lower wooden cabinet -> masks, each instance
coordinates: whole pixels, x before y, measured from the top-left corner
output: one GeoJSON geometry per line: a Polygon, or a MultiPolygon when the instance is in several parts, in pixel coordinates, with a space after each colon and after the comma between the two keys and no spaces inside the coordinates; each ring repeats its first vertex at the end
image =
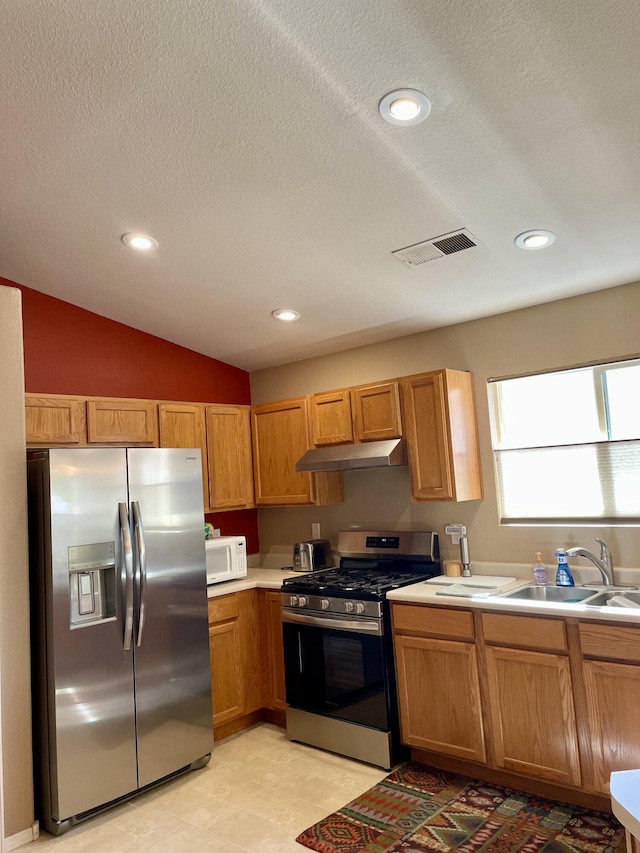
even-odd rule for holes
{"type": "MultiPolygon", "coordinates": [[[[282,713],[286,708],[280,596],[279,592],[253,589],[210,598],[208,604],[214,735],[219,727],[235,722],[237,730],[254,722],[257,712],[265,713],[263,708],[282,713]]],[[[278,714],[271,714],[268,719],[278,722],[278,714]]],[[[230,733],[229,727],[221,729],[225,735],[230,733]]]]}
{"type": "Polygon", "coordinates": [[[275,710],[285,711],[287,707],[286,698],[282,625],[280,592],[262,591],[261,611],[263,615],[266,635],[266,648],[268,659],[263,671],[265,675],[264,696],[265,707],[275,710]]]}
{"type": "Polygon", "coordinates": [[[609,778],[612,771],[635,769],[640,766],[639,716],[640,712],[640,667],[606,661],[588,661],[583,663],[583,670],[591,735],[591,747],[593,767],[593,779],[596,790],[609,794],[609,778]]]}
{"type": "Polygon", "coordinates": [[[609,793],[609,775],[612,771],[636,769],[640,766],[640,738],[637,733],[640,704],[640,628],[615,624],[580,622],[579,631],[585,699],[590,734],[591,770],[593,785],[598,792],[609,793]]]}
{"type": "Polygon", "coordinates": [[[482,722],[476,647],[470,643],[423,637],[395,635],[395,651],[398,681],[398,694],[402,740],[409,745],[470,760],[484,762],[486,757],[482,722]]]}
{"type": "Polygon", "coordinates": [[[218,725],[260,709],[262,705],[260,660],[260,639],[257,590],[253,589],[209,599],[209,628],[214,730],[218,725]]]}
{"type": "Polygon", "coordinates": [[[579,754],[571,675],[567,656],[511,648],[487,647],[485,651],[488,681],[488,716],[491,722],[496,766],[501,768],[548,781],[576,786],[581,784],[579,754]]]}

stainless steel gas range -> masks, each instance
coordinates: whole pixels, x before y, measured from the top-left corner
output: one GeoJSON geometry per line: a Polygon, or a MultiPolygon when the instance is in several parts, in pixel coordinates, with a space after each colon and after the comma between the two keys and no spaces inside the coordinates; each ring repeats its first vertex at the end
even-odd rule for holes
{"type": "Polygon", "coordinates": [[[338,540],[339,567],[284,580],[281,592],[287,704],[287,734],[290,739],[332,751],[389,769],[408,755],[400,742],[395,676],[389,608],[386,596],[388,591],[440,574],[438,534],[425,531],[403,532],[349,530],[340,532],[338,540]]]}

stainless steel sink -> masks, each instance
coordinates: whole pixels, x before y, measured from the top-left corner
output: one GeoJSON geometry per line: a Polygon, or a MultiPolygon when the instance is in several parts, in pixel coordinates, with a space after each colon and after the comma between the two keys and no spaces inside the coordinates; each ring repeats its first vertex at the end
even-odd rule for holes
{"type": "Polygon", "coordinates": [[[604,606],[629,607],[633,607],[640,608],[640,590],[635,591],[610,591],[598,593],[588,600],[584,602],[587,606],[600,607],[604,606]],[[621,600],[618,604],[619,598],[626,602],[626,606],[621,600]],[[610,604],[607,603],[613,599],[616,599],[610,604]]]}
{"type": "Polygon", "coordinates": [[[596,594],[594,590],[571,587],[539,586],[527,586],[504,594],[500,597],[551,603],[580,603],[596,594]]]}

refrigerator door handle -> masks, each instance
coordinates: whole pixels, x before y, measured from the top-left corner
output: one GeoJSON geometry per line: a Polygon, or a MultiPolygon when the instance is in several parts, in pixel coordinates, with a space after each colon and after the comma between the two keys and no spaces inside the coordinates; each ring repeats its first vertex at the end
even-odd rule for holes
{"type": "Polygon", "coordinates": [[[129,524],[129,520],[126,503],[118,503],[120,528],[123,552],[123,561],[125,573],[124,627],[123,648],[126,651],[130,650],[133,632],[134,583],[133,566],[133,552],[129,524]]]}
{"type": "Polygon", "coordinates": [[[145,621],[146,595],[145,597],[147,575],[146,577],[146,549],[144,531],[139,503],[138,501],[132,501],[132,509],[137,547],[139,568],[139,610],[137,644],[140,647],[142,644],[145,621]]]}

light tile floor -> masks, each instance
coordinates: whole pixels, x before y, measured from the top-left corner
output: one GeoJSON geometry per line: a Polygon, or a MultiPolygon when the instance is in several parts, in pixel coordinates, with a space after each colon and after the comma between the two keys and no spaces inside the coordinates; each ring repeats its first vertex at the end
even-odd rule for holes
{"type": "Polygon", "coordinates": [[[44,832],[37,842],[39,853],[128,853],[132,851],[158,851],[162,853],[198,853],[202,851],[225,853],[301,853],[305,849],[294,840],[301,831],[362,793],[387,775],[385,771],[322,751],[288,741],[283,730],[269,724],[262,724],[216,743],[209,765],[144,794],[80,825],[56,839],[44,832]]]}

